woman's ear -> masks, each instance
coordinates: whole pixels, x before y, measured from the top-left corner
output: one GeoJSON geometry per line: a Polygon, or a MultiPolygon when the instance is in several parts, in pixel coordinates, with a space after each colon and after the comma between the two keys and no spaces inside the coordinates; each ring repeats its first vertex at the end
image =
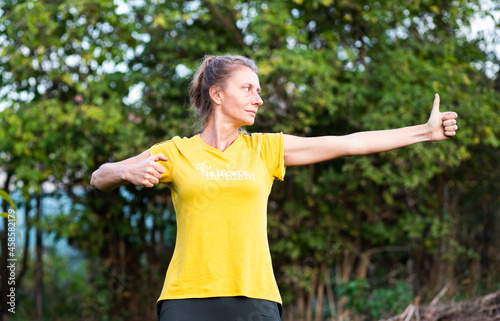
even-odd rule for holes
{"type": "Polygon", "coordinates": [[[209,94],[212,100],[213,101],[218,105],[220,105],[222,102],[223,94],[222,89],[220,86],[214,85],[209,90],[209,94]]]}

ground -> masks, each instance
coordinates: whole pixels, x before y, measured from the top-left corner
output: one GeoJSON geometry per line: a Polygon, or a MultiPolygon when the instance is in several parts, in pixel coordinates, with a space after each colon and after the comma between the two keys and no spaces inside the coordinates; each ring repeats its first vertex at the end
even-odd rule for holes
{"type": "Polygon", "coordinates": [[[447,304],[443,305],[425,306],[419,306],[411,305],[400,315],[391,318],[385,321],[500,321],[500,291],[496,292],[474,300],[447,304]]]}

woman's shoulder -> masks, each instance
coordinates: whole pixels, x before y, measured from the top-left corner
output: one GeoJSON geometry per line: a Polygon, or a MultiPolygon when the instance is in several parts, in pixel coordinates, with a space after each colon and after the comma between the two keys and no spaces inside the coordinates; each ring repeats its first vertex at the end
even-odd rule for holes
{"type": "Polygon", "coordinates": [[[193,145],[197,135],[190,137],[185,137],[175,136],[167,140],[159,142],[155,144],[151,147],[151,151],[153,151],[156,153],[162,152],[162,153],[171,155],[172,156],[179,154],[180,151],[193,145]]]}
{"type": "Polygon", "coordinates": [[[253,133],[246,135],[248,138],[249,139],[260,142],[272,140],[281,140],[283,136],[284,135],[280,132],[276,133],[269,133],[255,132],[257,133],[253,133]]]}
{"type": "Polygon", "coordinates": [[[261,150],[265,150],[271,148],[275,148],[283,145],[283,133],[270,133],[256,132],[254,133],[240,135],[242,136],[246,146],[253,149],[261,150]]]}
{"type": "Polygon", "coordinates": [[[274,137],[282,135],[282,133],[280,132],[275,132],[277,133],[271,132],[254,132],[252,133],[244,133],[244,135],[249,137],[256,138],[263,138],[274,137]]]}
{"type": "Polygon", "coordinates": [[[194,142],[199,135],[195,135],[190,137],[183,136],[185,137],[175,136],[171,138],[154,144],[153,146],[166,145],[175,145],[179,143],[190,143],[194,142]]]}

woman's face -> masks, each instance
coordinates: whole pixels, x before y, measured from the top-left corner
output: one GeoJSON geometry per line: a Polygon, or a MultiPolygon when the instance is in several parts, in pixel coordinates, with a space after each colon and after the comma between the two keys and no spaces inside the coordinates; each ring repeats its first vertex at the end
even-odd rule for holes
{"type": "Polygon", "coordinates": [[[258,76],[254,71],[247,67],[242,67],[235,70],[232,75],[227,81],[225,88],[220,91],[220,109],[223,121],[234,125],[238,127],[253,124],[259,106],[263,104],[263,101],[260,96],[260,86],[258,76]]]}

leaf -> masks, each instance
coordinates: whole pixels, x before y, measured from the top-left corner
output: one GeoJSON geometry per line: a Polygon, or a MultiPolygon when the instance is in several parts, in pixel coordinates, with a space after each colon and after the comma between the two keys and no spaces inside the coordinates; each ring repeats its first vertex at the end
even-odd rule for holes
{"type": "MultiPolygon", "coordinates": [[[[0,190],[0,197],[5,200],[10,204],[13,209],[13,210],[17,212],[17,208],[16,208],[15,204],[9,195],[4,190],[0,190]]],[[[6,213],[1,213],[4,214],[6,213]]]]}

